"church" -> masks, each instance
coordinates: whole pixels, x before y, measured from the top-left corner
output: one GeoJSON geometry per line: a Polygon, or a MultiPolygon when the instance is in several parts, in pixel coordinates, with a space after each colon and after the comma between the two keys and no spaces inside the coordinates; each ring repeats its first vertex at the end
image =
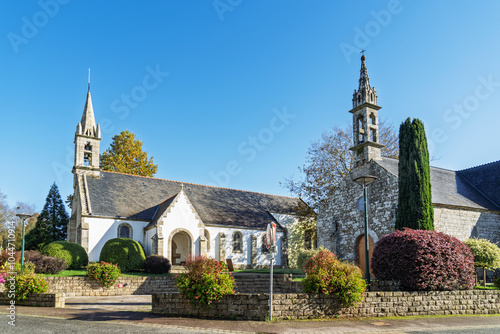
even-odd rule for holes
{"type": "MultiPolygon", "coordinates": [[[[334,252],[339,258],[356,263],[364,270],[365,257],[364,242],[364,205],[363,188],[353,180],[360,176],[371,175],[378,178],[367,187],[369,227],[369,256],[371,257],[375,242],[394,231],[398,201],[398,160],[381,156],[382,145],[379,140],[378,112],[381,108],[377,103],[377,95],[374,87],[371,87],[365,62],[366,56],[362,55],[358,90],[354,91],[351,110],[353,125],[353,141],[354,167],[346,178],[336,189],[331,199],[319,212],[317,223],[318,245],[322,245],[334,252]]],[[[431,183],[435,230],[455,237],[463,241],[470,237],[486,238],[495,243],[500,242],[500,161],[458,171],[431,167],[431,183]]]]}
{"type": "Polygon", "coordinates": [[[288,261],[286,236],[289,229],[299,221],[298,208],[305,204],[301,199],[168,180],[106,171],[100,169],[99,159],[101,135],[99,125],[95,121],[90,91],[87,95],[82,117],[77,126],[74,141],[75,146],[74,175],[74,190],[71,215],[68,226],[68,241],[80,244],[87,251],[90,261],[99,261],[101,249],[107,240],[118,237],[136,240],[143,246],[146,255],[157,254],[168,258],[173,265],[180,265],[191,256],[203,255],[223,261],[230,258],[234,268],[251,268],[269,266],[268,251],[266,244],[266,229],[269,223],[276,223],[276,244],[278,252],[274,256],[276,266],[286,266],[288,261]]]}

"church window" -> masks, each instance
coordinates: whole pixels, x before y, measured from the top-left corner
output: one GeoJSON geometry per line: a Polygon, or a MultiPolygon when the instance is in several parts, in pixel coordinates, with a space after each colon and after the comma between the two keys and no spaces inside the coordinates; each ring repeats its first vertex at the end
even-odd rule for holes
{"type": "Polygon", "coordinates": [[[371,141],[373,142],[377,142],[377,130],[375,129],[371,129],[371,141]]]}
{"type": "Polygon", "coordinates": [[[241,232],[238,231],[233,234],[233,253],[239,253],[243,251],[243,243],[242,236],[241,232]]]}
{"type": "Polygon", "coordinates": [[[126,223],[123,223],[118,226],[117,235],[120,238],[127,238],[132,239],[133,237],[133,231],[131,225],[130,225],[126,223]]]}
{"type": "Polygon", "coordinates": [[[158,254],[158,239],[156,234],[151,238],[152,240],[152,254],[158,254]]]}
{"type": "Polygon", "coordinates": [[[376,125],[376,118],[374,114],[371,114],[370,117],[371,124],[376,125]]]}
{"type": "Polygon", "coordinates": [[[91,142],[87,142],[84,147],[84,158],[83,165],[87,167],[92,165],[92,145],[89,143],[91,142]]]}
{"type": "Polygon", "coordinates": [[[304,234],[304,247],[307,251],[308,250],[312,249],[312,244],[313,234],[311,230],[306,230],[304,234]]]}
{"type": "Polygon", "coordinates": [[[269,253],[269,250],[266,245],[267,241],[267,238],[265,233],[264,233],[261,238],[261,253],[269,253]]]}
{"type": "Polygon", "coordinates": [[[204,234],[206,241],[207,252],[211,251],[210,250],[210,235],[209,231],[205,229],[204,232],[204,234]]]}
{"type": "Polygon", "coordinates": [[[357,121],[358,134],[359,136],[358,140],[358,144],[363,143],[365,140],[363,125],[363,118],[364,117],[360,116],[357,121]]]}

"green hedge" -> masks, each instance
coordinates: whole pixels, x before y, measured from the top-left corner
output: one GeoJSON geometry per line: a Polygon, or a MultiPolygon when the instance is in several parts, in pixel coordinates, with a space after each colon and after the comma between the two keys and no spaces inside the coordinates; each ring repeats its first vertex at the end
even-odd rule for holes
{"type": "Polygon", "coordinates": [[[101,251],[99,261],[103,261],[109,263],[118,264],[122,272],[136,271],[140,271],[143,267],[146,258],[142,247],[138,242],[128,238],[115,238],[107,241],[101,251]]]}
{"type": "Polygon", "coordinates": [[[43,247],[41,253],[45,255],[62,259],[66,262],[68,269],[78,269],[87,266],[88,262],[88,257],[87,253],[84,248],[80,245],[75,243],[71,243],[66,241],[55,241],[43,247]]]}

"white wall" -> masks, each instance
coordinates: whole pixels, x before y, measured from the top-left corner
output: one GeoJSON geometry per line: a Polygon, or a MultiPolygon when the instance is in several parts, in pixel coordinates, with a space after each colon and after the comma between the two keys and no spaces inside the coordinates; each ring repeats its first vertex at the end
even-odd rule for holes
{"type": "Polygon", "coordinates": [[[138,241],[144,246],[144,234],[143,229],[149,222],[114,219],[103,218],[83,217],[84,221],[88,223],[89,229],[89,261],[99,261],[99,256],[102,248],[107,240],[118,237],[118,226],[122,223],[128,223],[132,228],[132,239],[138,241]]]}

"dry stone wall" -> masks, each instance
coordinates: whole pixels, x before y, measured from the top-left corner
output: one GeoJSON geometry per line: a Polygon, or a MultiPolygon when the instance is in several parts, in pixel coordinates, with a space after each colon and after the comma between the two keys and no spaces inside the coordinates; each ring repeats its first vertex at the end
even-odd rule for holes
{"type": "MultiPolygon", "coordinates": [[[[273,305],[273,318],[280,319],[294,319],[371,317],[400,316],[440,315],[463,314],[500,314],[500,290],[471,290],[467,291],[413,292],[371,292],[365,293],[365,300],[357,307],[343,308],[335,295],[304,294],[275,294],[273,305]]],[[[200,309],[188,307],[179,294],[154,294],[152,300],[152,307],[153,313],[171,316],[188,316],[250,320],[265,320],[269,312],[269,294],[246,294],[226,295],[219,303],[208,309],[200,309]]]]}

